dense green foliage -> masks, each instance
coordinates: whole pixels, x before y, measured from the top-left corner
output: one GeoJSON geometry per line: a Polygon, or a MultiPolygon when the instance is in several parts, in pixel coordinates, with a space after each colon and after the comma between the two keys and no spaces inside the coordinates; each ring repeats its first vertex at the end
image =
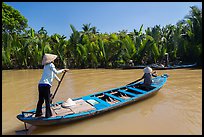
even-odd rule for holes
{"type": "Polygon", "coordinates": [[[10,33],[11,34],[15,32],[18,33],[22,32],[28,25],[27,24],[27,19],[23,16],[22,16],[18,10],[16,10],[10,6],[4,3],[2,3],[2,32],[6,33],[10,33]]]}
{"type": "Polygon", "coordinates": [[[151,28],[148,28],[143,31],[143,24],[138,31],[134,29],[134,31],[129,33],[125,30],[109,34],[98,32],[96,27],[91,27],[91,24],[83,24],[82,31],[76,30],[74,26],[70,25],[72,33],[69,39],[58,34],[48,36],[46,30],[42,27],[38,32],[31,28],[27,30],[22,34],[15,33],[11,34],[7,33],[2,33],[2,69],[21,68],[42,68],[41,61],[44,53],[52,53],[58,55],[58,57],[55,62],[57,67],[65,68],[116,68],[128,64],[129,60],[134,60],[135,65],[142,64],[160,63],[163,59],[166,53],[169,53],[169,58],[171,63],[175,63],[179,61],[183,63],[192,63],[196,62],[201,65],[202,63],[202,11],[193,5],[190,10],[189,14],[175,25],[168,25],[161,27],[157,25],[151,28]]]}

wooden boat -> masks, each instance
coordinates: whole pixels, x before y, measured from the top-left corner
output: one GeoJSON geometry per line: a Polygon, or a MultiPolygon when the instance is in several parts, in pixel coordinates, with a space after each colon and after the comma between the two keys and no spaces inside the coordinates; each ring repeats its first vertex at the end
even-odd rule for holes
{"type": "MultiPolygon", "coordinates": [[[[167,80],[168,76],[167,74],[162,74],[164,75],[158,76],[153,78],[153,82],[151,86],[152,87],[147,90],[142,89],[137,86],[143,83],[143,81],[142,81],[128,85],[100,92],[77,98],[75,98],[71,99],[75,102],[75,105],[67,107],[64,107],[63,104],[65,101],[58,102],[53,104],[51,104],[51,108],[53,115],[53,116],[48,118],[42,117],[35,117],[35,109],[25,112],[20,113],[17,117],[20,121],[24,122],[24,124],[28,123],[32,125],[50,125],[63,123],[88,117],[89,117],[120,107],[136,101],[141,100],[154,94],[164,85],[167,80]]],[[[43,117],[45,114],[45,107],[43,107],[43,117]]]]}
{"type": "Polygon", "coordinates": [[[196,63],[192,64],[188,64],[176,65],[169,65],[166,67],[159,65],[161,66],[157,65],[151,65],[152,68],[156,70],[160,70],[173,69],[177,69],[188,68],[192,68],[196,66],[198,64],[196,63]]]}
{"type": "Polygon", "coordinates": [[[153,64],[148,65],[144,66],[146,65],[129,66],[124,66],[120,68],[124,69],[141,69],[146,68],[144,67],[148,66],[154,69],[155,70],[159,70],[174,69],[189,68],[191,68],[196,67],[197,63],[193,63],[195,64],[188,64],[174,65],[169,65],[166,67],[161,65],[153,64]]]}

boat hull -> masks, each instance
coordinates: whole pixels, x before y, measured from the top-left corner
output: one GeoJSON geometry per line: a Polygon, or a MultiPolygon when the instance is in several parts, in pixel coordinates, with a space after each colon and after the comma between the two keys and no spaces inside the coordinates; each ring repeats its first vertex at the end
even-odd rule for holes
{"type": "Polygon", "coordinates": [[[35,109],[25,112],[21,114],[17,115],[17,119],[25,123],[29,123],[29,124],[38,126],[60,124],[68,122],[86,118],[101,114],[104,112],[112,110],[138,101],[150,97],[155,94],[162,88],[166,81],[168,76],[167,75],[163,75],[155,78],[152,80],[154,81],[149,90],[144,90],[140,89],[138,85],[142,85],[142,82],[138,82],[133,84],[124,86],[117,88],[112,89],[105,91],[99,92],[85,96],[78,98],[73,98],[73,102],[74,101],[78,102],[81,106],[85,105],[84,106],[83,108],[75,109],[78,107],[63,108],[61,107],[64,101],[58,102],[56,104],[52,104],[51,108],[55,106],[60,106],[59,108],[64,110],[69,109],[76,113],[65,113],[63,116],[63,112],[61,115],[57,115],[54,117],[47,118],[43,117],[41,118],[37,118],[32,115],[29,115],[29,113],[34,113],[35,109]],[[110,101],[112,97],[113,102],[109,101],[110,98],[110,101]],[[84,109],[87,108],[86,110],[84,109]]]}

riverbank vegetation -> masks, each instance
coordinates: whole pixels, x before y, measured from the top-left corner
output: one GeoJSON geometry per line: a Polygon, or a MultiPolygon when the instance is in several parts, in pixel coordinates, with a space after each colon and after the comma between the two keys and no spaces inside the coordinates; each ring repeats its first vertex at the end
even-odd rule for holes
{"type": "Polygon", "coordinates": [[[166,53],[169,53],[169,62],[196,63],[201,66],[202,64],[202,9],[200,9],[195,6],[189,7],[189,13],[175,25],[170,24],[163,27],[157,25],[153,27],[148,27],[145,31],[142,24],[139,30],[134,29],[131,33],[124,30],[108,34],[109,33],[100,33],[95,26],[91,26],[91,24],[82,24],[82,31],[76,30],[73,24],[69,24],[72,31],[71,37],[67,38],[63,35],[55,34],[49,36],[45,28],[43,27],[37,31],[27,26],[27,19],[16,10],[4,3],[2,5],[2,69],[14,69],[37,68],[42,68],[41,62],[44,53],[50,53],[58,55],[55,63],[57,67],[62,68],[118,68],[122,65],[128,64],[129,60],[133,60],[135,65],[144,65],[154,63],[158,63],[162,61],[166,53]]]}

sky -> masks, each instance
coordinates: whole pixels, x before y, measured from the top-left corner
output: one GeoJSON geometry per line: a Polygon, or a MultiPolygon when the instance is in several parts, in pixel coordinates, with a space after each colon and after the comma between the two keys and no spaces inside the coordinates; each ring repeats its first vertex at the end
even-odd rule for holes
{"type": "Polygon", "coordinates": [[[201,9],[202,7],[202,2],[4,2],[20,12],[28,21],[28,26],[32,28],[37,32],[42,26],[48,33],[48,35],[52,35],[56,33],[61,35],[65,35],[69,39],[72,32],[70,25],[71,23],[78,31],[82,31],[83,24],[91,24],[91,27],[96,27],[97,31],[101,33],[112,33],[126,30],[131,33],[135,28],[138,32],[142,24],[143,26],[143,31],[147,29],[147,27],[154,27],[155,25],[159,25],[162,27],[170,24],[175,25],[180,20],[184,19],[185,16],[189,14],[190,10],[190,6],[196,6],[201,9]]]}

